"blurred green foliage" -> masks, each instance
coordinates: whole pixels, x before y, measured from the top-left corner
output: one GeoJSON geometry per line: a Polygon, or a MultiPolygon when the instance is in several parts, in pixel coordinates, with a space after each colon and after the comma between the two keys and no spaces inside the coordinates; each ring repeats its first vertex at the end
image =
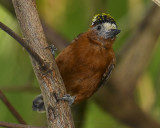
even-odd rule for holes
{"type": "MultiPolygon", "coordinates": [[[[113,0],[98,0],[100,1],[84,0],[78,1],[72,0],[66,1],[68,0],[38,0],[37,4],[40,15],[45,21],[57,31],[69,39],[70,41],[74,38],[80,33],[87,31],[87,30],[91,24],[91,20],[94,14],[105,12],[109,13],[114,16],[116,20],[119,27],[122,31],[114,45],[114,49],[118,55],[119,50],[137,27],[139,22],[144,16],[143,16],[147,9],[149,4],[149,0],[136,0],[138,5],[139,3],[143,4],[142,12],[140,12],[135,20],[134,24],[129,20],[132,16],[130,12],[132,10],[136,10],[136,4],[131,8],[128,3],[133,0],[125,0],[121,1],[113,0]]],[[[28,84],[32,85],[34,87],[38,87],[38,83],[33,72],[29,57],[25,50],[13,39],[11,37],[1,30],[0,31],[0,88],[12,87],[17,86],[19,87],[28,84]]],[[[7,97],[13,105],[18,111],[22,116],[28,124],[37,125],[45,125],[45,114],[40,114],[32,111],[31,107],[32,103],[32,99],[39,93],[32,90],[20,91],[21,92],[11,90],[4,92],[7,97]]],[[[153,91],[148,91],[147,94],[152,96],[154,92],[155,98],[153,95],[153,102],[148,105],[152,106],[146,111],[159,120],[160,118],[160,94],[159,90],[160,78],[160,60],[159,56],[160,52],[160,39],[152,56],[149,66],[146,70],[146,72],[151,80],[151,87],[153,91]]],[[[104,112],[90,99],[88,104],[85,118],[85,122],[80,120],[74,123],[83,123],[85,128],[98,128],[96,127],[105,128],[128,128],[121,124],[109,114],[104,112]]],[[[19,26],[16,19],[4,8],[0,4],[0,21],[4,23],[14,30],[16,33],[20,34],[19,26]]],[[[13,122],[17,122],[13,116],[10,113],[4,104],[0,100],[0,121],[13,122]]],[[[144,89],[137,88],[136,95],[137,101],[140,106],[143,106],[142,101],[146,99],[143,95],[143,90],[145,91],[145,86],[142,87],[144,89]]],[[[145,79],[141,78],[141,83],[145,83],[145,79]]]]}

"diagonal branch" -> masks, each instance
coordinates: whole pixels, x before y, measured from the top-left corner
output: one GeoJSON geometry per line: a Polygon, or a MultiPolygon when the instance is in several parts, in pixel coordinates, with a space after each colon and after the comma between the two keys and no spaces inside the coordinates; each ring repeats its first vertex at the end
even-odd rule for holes
{"type": "Polygon", "coordinates": [[[49,64],[50,71],[49,73],[47,69],[45,74],[44,75],[44,71],[39,70],[39,66],[35,60],[31,57],[32,65],[38,80],[40,84],[41,91],[42,93],[46,111],[48,123],[48,127],[51,128],[66,128],[64,127],[70,128],[74,128],[74,126],[70,109],[69,104],[63,101],[58,102],[56,98],[53,94],[57,94],[57,96],[62,97],[65,93],[66,95],[66,90],[64,84],[57,67],[55,60],[52,55],[50,51],[51,50],[45,49],[48,45],[45,37],[43,31],[38,14],[36,7],[35,1],[33,0],[12,0],[15,10],[20,26],[21,30],[26,41],[24,42],[30,47],[44,60],[49,64]]]}
{"type": "Polygon", "coordinates": [[[134,92],[136,87],[136,83],[139,77],[144,71],[147,65],[150,60],[151,55],[155,47],[160,34],[160,27],[156,27],[160,25],[160,8],[156,5],[154,4],[147,14],[141,25],[137,28],[139,28],[136,32],[136,33],[131,39],[128,44],[123,51],[121,55],[121,59],[114,72],[109,82],[110,85],[100,90],[97,95],[96,100],[99,104],[103,108],[108,112],[109,112],[120,121],[128,125],[133,128],[160,128],[160,124],[154,120],[150,116],[143,112],[143,110],[139,107],[135,101],[134,96],[134,92]]]}
{"type": "Polygon", "coordinates": [[[154,4],[157,4],[160,8],[160,0],[151,0],[156,3],[154,4]]]}
{"type": "Polygon", "coordinates": [[[3,94],[1,90],[0,91],[0,98],[10,111],[15,118],[16,118],[19,123],[26,124],[26,122],[24,120],[16,110],[8,100],[6,96],[3,94]]]}
{"type": "MultiPolygon", "coordinates": [[[[58,33],[53,29],[49,26],[42,20],[42,24],[44,31],[45,34],[48,42],[55,45],[58,49],[58,50],[62,51],[69,43],[63,36],[58,33]]],[[[15,15],[15,14],[13,6],[11,0],[0,0],[0,4],[6,8],[14,17],[15,15]]]]}
{"type": "Polygon", "coordinates": [[[23,39],[8,27],[1,22],[0,23],[0,28],[6,32],[18,42],[19,42],[20,45],[24,47],[29,54],[36,60],[39,65],[40,65],[41,69],[48,69],[48,67],[44,61],[31,47],[26,43],[24,39],[23,39]]]}

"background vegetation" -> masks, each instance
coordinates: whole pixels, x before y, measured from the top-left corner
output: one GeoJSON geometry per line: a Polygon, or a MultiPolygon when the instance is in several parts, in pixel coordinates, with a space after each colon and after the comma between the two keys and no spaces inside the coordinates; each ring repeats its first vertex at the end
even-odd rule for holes
{"type": "MultiPolygon", "coordinates": [[[[109,13],[117,20],[118,27],[121,31],[114,45],[114,49],[118,57],[120,51],[127,41],[135,32],[138,28],[140,23],[144,18],[147,12],[152,5],[151,0],[125,0],[121,1],[113,0],[99,0],[95,1],[89,0],[83,0],[79,1],[73,0],[38,0],[37,3],[39,13],[42,20],[69,42],[70,42],[80,33],[87,31],[91,24],[91,19],[95,14],[104,12],[109,13]]],[[[27,123],[33,125],[42,126],[46,124],[45,119],[45,114],[40,114],[32,111],[31,107],[33,98],[40,93],[39,86],[35,77],[27,52],[13,39],[8,35],[1,30],[0,31],[0,88],[12,104],[17,110],[27,123]]],[[[160,50],[160,37],[155,43],[156,45],[152,51],[152,54],[148,63],[145,69],[138,78],[136,82],[136,88],[134,91],[134,95],[136,102],[144,112],[145,112],[158,122],[160,123],[160,77],[160,56],[159,58],[160,50]]],[[[114,116],[110,113],[103,110],[97,103],[93,97],[84,103],[81,104],[79,110],[78,107],[80,106],[76,106],[73,114],[75,117],[75,124],[79,126],[76,127],[91,128],[127,128],[132,127],[121,122],[118,118],[114,116]],[[83,114],[81,117],[79,113],[83,114]]],[[[17,33],[21,34],[19,28],[17,21],[13,13],[6,8],[3,3],[4,0],[0,1],[0,21],[4,23],[11,28],[17,33]]],[[[19,123],[12,115],[5,105],[0,100],[0,121],[19,123]]],[[[48,43],[54,43],[53,41],[48,43]]],[[[136,67],[136,61],[135,64],[136,67]]]]}

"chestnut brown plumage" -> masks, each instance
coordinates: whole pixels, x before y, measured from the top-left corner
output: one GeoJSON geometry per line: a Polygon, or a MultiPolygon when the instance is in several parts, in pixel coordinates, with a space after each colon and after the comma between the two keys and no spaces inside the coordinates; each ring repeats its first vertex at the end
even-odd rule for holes
{"type": "MultiPolygon", "coordinates": [[[[88,98],[93,95],[96,90],[107,80],[114,67],[116,60],[114,52],[112,46],[115,40],[116,36],[116,35],[121,31],[117,29],[117,26],[114,20],[110,15],[102,13],[101,15],[96,15],[93,19],[92,25],[87,32],[84,33],[79,35],[78,37],[73,40],[71,44],[67,47],[57,56],[56,60],[57,64],[65,85],[68,94],[75,97],[74,102],[74,103],[78,103],[88,98]]],[[[33,102],[35,106],[37,104],[33,102]]],[[[36,110],[38,109],[33,109],[36,110]]]]}

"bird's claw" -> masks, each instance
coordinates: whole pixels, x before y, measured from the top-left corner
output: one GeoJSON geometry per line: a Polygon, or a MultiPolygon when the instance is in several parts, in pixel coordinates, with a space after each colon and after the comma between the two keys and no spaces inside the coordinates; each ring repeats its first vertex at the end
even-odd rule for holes
{"type": "Polygon", "coordinates": [[[72,105],[74,103],[75,97],[76,96],[71,96],[70,94],[66,94],[60,99],[66,101],[70,104],[68,105],[72,105]]]}
{"type": "Polygon", "coordinates": [[[49,48],[50,49],[53,56],[55,56],[55,51],[57,51],[57,48],[52,44],[47,47],[45,48],[48,49],[49,48]]]}

